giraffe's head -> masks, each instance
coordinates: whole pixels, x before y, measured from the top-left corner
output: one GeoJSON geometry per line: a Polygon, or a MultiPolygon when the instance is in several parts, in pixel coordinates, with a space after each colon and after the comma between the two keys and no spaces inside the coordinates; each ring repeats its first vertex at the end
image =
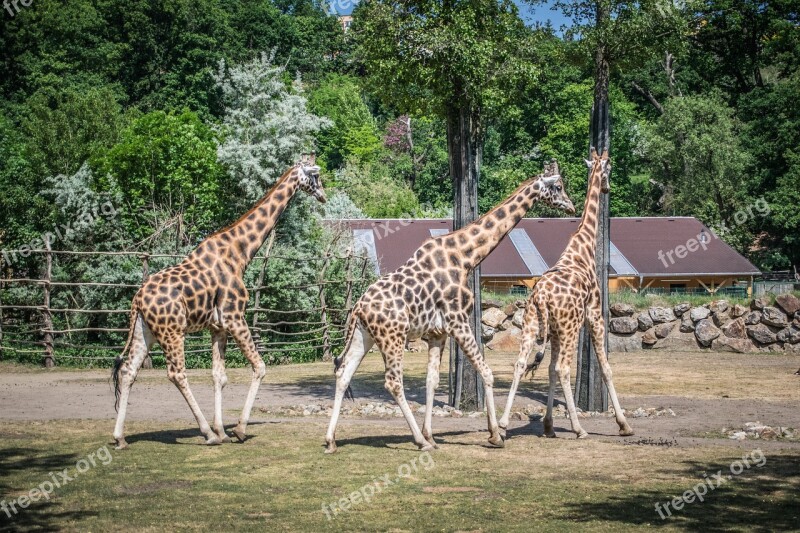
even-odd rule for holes
{"type": "Polygon", "coordinates": [[[575,214],[575,208],[572,202],[568,196],[558,166],[557,162],[553,161],[545,166],[545,171],[536,179],[542,183],[540,190],[540,201],[555,208],[563,210],[569,214],[575,214]]]}
{"type": "Polygon", "coordinates": [[[299,188],[308,194],[312,196],[321,203],[325,203],[327,198],[323,189],[320,176],[320,167],[315,164],[315,156],[313,153],[309,155],[304,155],[296,165],[299,181],[299,188]]]}
{"type": "Polygon", "coordinates": [[[611,167],[607,148],[600,156],[593,146],[591,149],[591,159],[584,160],[590,170],[590,183],[591,181],[591,176],[596,172],[600,172],[600,185],[602,193],[608,193],[610,188],[609,182],[611,167]]]}

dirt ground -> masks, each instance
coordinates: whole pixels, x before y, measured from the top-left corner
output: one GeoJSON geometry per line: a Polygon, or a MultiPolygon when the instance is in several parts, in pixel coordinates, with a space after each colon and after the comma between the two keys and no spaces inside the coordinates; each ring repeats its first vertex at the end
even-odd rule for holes
{"type": "MultiPolygon", "coordinates": [[[[738,428],[749,422],[800,429],[800,377],[791,374],[799,364],[797,356],[693,353],[638,352],[613,355],[614,380],[625,410],[656,407],[671,408],[676,417],[635,418],[630,421],[638,436],[657,439],[681,439],[688,444],[697,437],[719,432],[723,427],[738,428]]],[[[107,370],[45,370],[0,363],[0,421],[38,421],[71,419],[108,420],[110,434],[115,416],[113,395],[107,370]]],[[[327,407],[332,404],[334,380],[330,364],[317,363],[271,367],[258,395],[252,422],[266,422],[277,418],[268,414],[284,407],[311,404],[327,407]]],[[[164,370],[142,370],[133,389],[128,416],[129,421],[193,421],[193,417],[181,395],[167,379],[164,370]]],[[[379,354],[371,353],[366,357],[353,382],[357,405],[369,402],[391,402],[391,397],[383,388],[383,366],[379,354]]],[[[224,392],[225,423],[235,423],[245,396],[251,374],[248,369],[228,369],[229,383],[224,392]]],[[[409,400],[424,403],[426,353],[407,353],[405,368],[406,395],[409,400]]],[[[488,352],[487,359],[496,377],[496,403],[499,411],[504,406],[515,354],[488,352]]],[[[546,372],[543,368],[532,381],[523,381],[514,404],[518,409],[541,406],[546,400],[546,372]]],[[[213,401],[210,370],[193,370],[188,373],[190,384],[207,419],[211,419],[213,401]]],[[[434,430],[485,430],[485,418],[435,418],[434,430]]],[[[593,417],[581,420],[588,432],[616,440],[614,419],[593,417]]],[[[361,417],[357,424],[407,427],[402,417],[361,417]]],[[[541,433],[541,422],[512,420],[512,433],[541,433]]],[[[436,404],[442,406],[446,401],[447,361],[445,359],[436,404]]],[[[569,419],[556,419],[556,431],[569,432],[569,419]]],[[[736,444],[720,436],[718,443],[736,444]]],[[[560,389],[556,396],[557,403],[563,403],[560,389]]],[[[322,411],[311,418],[328,418],[322,411]]],[[[343,427],[356,421],[344,419],[343,427]]]]}

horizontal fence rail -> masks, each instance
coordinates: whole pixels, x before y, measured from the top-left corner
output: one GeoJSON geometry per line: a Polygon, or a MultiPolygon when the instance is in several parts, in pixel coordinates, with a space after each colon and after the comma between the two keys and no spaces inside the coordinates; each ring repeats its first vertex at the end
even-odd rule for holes
{"type": "MultiPolygon", "coordinates": [[[[127,340],[131,300],[149,274],[180,262],[185,255],[117,251],[109,252],[43,250],[25,250],[26,269],[4,267],[0,279],[0,358],[29,362],[38,361],[49,367],[59,362],[107,366],[119,355],[127,340]]],[[[369,258],[348,251],[340,254],[327,252],[320,256],[298,257],[271,254],[271,239],[265,253],[254,258],[243,277],[250,296],[245,315],[259,351],[269,363],[328,359],[343,345],[346,322],[353,304],[373,279],[369,258]]],[[[202,331],[185,336],[187,366],[209,366],[211,358],[210,333],[202,331]]],[[[234,343],[230,343],[226,355],[228,363],[245,365],[246,360],[234,343]]],[[[157,343],[151,351],[147,366],[164,363],[164,355],[157,343]]]]}

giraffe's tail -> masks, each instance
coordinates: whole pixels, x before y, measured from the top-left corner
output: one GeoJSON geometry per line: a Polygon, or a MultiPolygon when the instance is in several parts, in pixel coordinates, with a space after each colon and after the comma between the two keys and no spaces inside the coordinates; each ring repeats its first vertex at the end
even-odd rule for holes
{"type": "Polygon", "coordinates": [[[547,295],[537,293],[532,296],[532,305],[531,309],[535,314],[534,319],[538,321],[536,344],[538,348],[534,361],[527,366],[525,375],[530,373],[532,379],[536,371],[544,358],[546,345],[549,335],[549,310],[547,302],[547,295]]]}
{"type": "Polygon", "coordinates": [[[136,320],[139,312],[139,308],[136,297],[134,299],[130,314],[128,338],[122,352],[115,358],[112,368],[111,380],[113,385],[115,396],[115,411],[118,411],[120,395],[120,383],[119,379],[122,366],[125,360],[125,356],[129,351],[132,343],[136,320]]]}
{"type": "MultiPolygon", "coordinates": [[[[357,325],[358,325],[359,319],[355,312],[351,313],[345,340],[345,347],[341,354],[333,360],[334,364],[334,373],[336,373],[342,365],[345,357],[350,350],[357,325]]],[[[345,398],[355,401],[354,398],[351,387],[349,385],[345,393],[345,398]]]]}

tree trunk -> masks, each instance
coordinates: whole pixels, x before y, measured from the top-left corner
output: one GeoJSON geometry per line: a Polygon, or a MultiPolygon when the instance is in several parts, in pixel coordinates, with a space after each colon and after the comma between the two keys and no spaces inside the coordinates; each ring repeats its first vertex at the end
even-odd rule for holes
{"type": "MultiPolygon", "coordinates": [[[[478,184],[482,150],[480,119],[480,110],[466,105],[452,105],[447,111],[447,137],[450,173],[453,181],[454,195],[454,230],[464,227],[478,218],[478,184]]],[[[483,383],[476,370],[470,363],[457,343],[451,341],[450,352],[450,405],[461,410],[483,410],[484,404],[483,383]]],[[[470,274],[469,285],[473,292],[475,303],[469,319],[478,344],[482,349],[480,325],[480,266],[470,274]]]]}
{"type": "MultiPolygon", "coordinates": [[[[584,325],[581,331],[578,355],[578,365],[575,394],[578,407],[585,411],[604,411],[608,409],[608,397],[588,330],[584,325]]],[[[608,95],[610,68],[606,49],[603,43],[599,43],[595,53],[595,76],[594,99],[590,120],[590,150],[592,146],[600,153],[610,148],[610,115],[608,95]]],[[[598,226],[596,246],[596,272],[600,289],[603,315],[606,326],[606,333],[604,337],[605,348],[608,355],[608,339],[607,332],[609,316],[608,305],[608,264],[610,256],[610,237],[609,194],[601,194],[598,217],[598,226]]],[[[597,13],[597,26],[600,27],[607,22],[609,16],[602,2],[598,2],[597,13]]]]}

